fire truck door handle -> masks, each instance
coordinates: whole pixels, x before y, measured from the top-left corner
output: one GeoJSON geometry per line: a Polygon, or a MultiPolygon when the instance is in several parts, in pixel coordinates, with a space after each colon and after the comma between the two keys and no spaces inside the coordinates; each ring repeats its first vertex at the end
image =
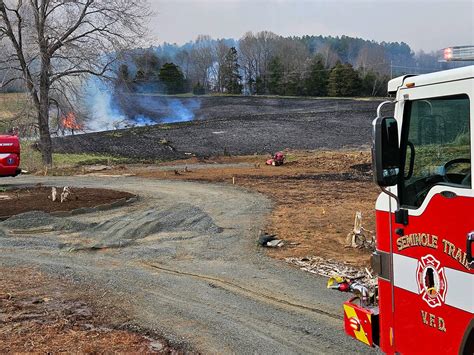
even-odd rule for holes
{"type": "Polygon", "coordinates": [[[467,256],[467,260],[469,264],[470,268],[474,268],[474,264],[473,261],[474,259],[472,253],[472,244],[474,241],[474,232],[470,232],[472,233],[468,233],[467,238],[466,252],[467,256]]]}

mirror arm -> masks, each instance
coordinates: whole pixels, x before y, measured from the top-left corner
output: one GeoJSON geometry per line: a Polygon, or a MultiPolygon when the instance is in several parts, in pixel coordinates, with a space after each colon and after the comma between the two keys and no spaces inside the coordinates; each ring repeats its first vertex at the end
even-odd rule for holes
{"type": "Polygon", "coordinates": [[[381,110],[383,107],[384,106],[388,104],[394,104],[398,101],[394,100],[392,101],[385,101],[379,104],[378,108],[377,109],[377,118],[379,117],[383,117],[381,115],[381,110]]]}
{"type": "Polygon", "coordinates": [[[396,195],[386,188],[384,187],[380,187],[382,191],[382,192],[386,193],[389,197],[391,197],[395,199],[397,205],[397,209],[395,210],[399,210],[400,208],[400,201],[397,195],[396,195]]]}
{"type": "Polygon", "coordinates": [[[407,180],[411,178],[413,174],[414,169],[415,155],[415,148],[413,144],[409,141],[408,140],[407,145],[410,149],[410,163],[408,175],[405,178],[404,176],[404,180],[407,180]]]}

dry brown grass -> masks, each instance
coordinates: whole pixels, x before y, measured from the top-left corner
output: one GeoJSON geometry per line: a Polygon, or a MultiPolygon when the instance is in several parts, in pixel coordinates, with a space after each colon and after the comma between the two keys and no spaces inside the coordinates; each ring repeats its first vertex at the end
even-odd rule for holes
{"type": "MultiPolygon", "coordinates": [[[[82,292],[61,280],[51,278],[42,273],[30,268],[18,268],[0,267],[0,353],[136,353],[156,353],[150,346],[150,339],[133,332],[108,327],[103,316],[92,307],[84,300],[82,292]]],[[[173,353],[172,349],[165,345],[160,353],[173,353]]]]}

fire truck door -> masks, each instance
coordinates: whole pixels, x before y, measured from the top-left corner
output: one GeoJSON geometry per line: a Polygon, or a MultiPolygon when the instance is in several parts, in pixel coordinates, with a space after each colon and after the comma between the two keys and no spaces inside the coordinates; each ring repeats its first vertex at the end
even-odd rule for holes
{"type": "Polygon", "coordinates": [[[402,208],[408,210],[408,224],[393,223],[393,273],[394,319],[393,340],[396,351],[402,353],[458,353],[465,342],[474,311],[474,271],[470,268],[467,252],[467,241],[469,233],[474,231],[474,195],[472,186],[471,101],[467,94],[458,94],[431,98],[410,99],[404,106],[401,140],[404,170],[404,178],[397,188],[402,208]]]}

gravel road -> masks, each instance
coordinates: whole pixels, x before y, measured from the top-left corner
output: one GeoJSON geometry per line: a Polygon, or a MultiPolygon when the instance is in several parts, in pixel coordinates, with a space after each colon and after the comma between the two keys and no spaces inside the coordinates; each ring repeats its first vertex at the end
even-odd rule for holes
{"type": "Polygon", "coordinates": [[[156,181],[127,177],[23,177],[3,179],[2,186],[20,186],[42,183],[46,185],[113,188],[141,195],[139,202],[114,210],[59,219],[37,212],[21,215],[0,223],[0,265],[31,265],[53,274],[67,277],[96,295],[97,305],[107,308],[110,303],[116,304],[130,320],[129,324],[159,333],[176,345],[206,353],[270,353],[274,354],[305,353],[371,353],[370,349],[344,335],[341,304],[348,296],[325,289],[326,280],[304,272],[265,256],[256,244],[257,234],[273,204],[263,196],[229,186],[170,181],[156,181]]]}

